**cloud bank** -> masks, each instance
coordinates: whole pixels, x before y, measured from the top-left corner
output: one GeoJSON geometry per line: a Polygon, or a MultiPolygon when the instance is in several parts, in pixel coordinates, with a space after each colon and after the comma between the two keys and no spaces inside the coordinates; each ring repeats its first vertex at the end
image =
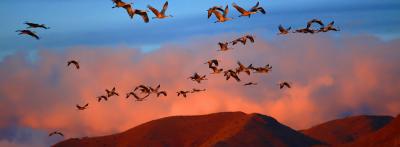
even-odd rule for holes
{"type": "MultiPolygon", "coordinates": [[[[55,51],[48,49],[38,51],[38,59],[34,62],[28,59],[28,54],[22,51],[4,58],[0,65],[0,128],[8,128],[14,126],[30,128],[47,132],[58,130],[64,132],[67,138],[76,137],[105,135],[123,131],[142,123],[158,118],[174,115],[195,115],[226,111],[243,111],[249,113],[256,112],[272,116],[281,122],[296,129],[304,129],[316,124],[345,115],[368,114],[385,114],[394,115],[400,112],[400,79],[399,50],[400,40],[385,41],[369,36],[344,36],[335,38],[321,34],[316,35],[296,35],[280,37],[274,40],[266,40],[262,38],[256,38],[256,43],[244,46],[238,45],[232,50],[224,53],[215,51],[219,48],[215,40],[231,40],[239,35],[216,36],[209,38],[196,39],[182,44],[168,44],[153,52],[143,53],[137,49],[121,47],[115,48],[93,48],[77,47],[62,51],[55,51]],[[244,82],[226,81],[222,75],[209,75],[210,71],[204,63],[207,59],[219,58],[224,69],[236,67],[236,61],[257,66],[272,65],[272,72],[268,74],[254,74],[250,76],[239,74],[244,82]],[[161,83],[161,89],[168,91],[168,96],[157,98],[153,96],[143,102],[137,102],[132,99],[125,99],[124,94],[140,84],[156,86],[161,83]],[[104,94],[104,89],[114,87],[124,96],[112,97],[109,101],[98,103],[95,97],[104,94]],[[176,96],[176,90],[206,87],[207,92],[191,94],[186,99],[176,96]],[[186,78],[195,72],[208,75],[208,80],[200,84],[194,83],[186,78]],[[81,63],[81,70],[76,70],[66,66],[66,60],[75,59],[81,63]],[[276,83],[283,80],[293,82],[293,88],[280,90],[276,83]],[[74,105],[89,102],[89,108],[84,111],[77,111],[74,105]],[[251,81],[258,82],[258,86],[244,87],[242,83],[251,81]]],[[[1,144],[12,144],[12,139],[8,139],[0,135],[1,144]]]]}

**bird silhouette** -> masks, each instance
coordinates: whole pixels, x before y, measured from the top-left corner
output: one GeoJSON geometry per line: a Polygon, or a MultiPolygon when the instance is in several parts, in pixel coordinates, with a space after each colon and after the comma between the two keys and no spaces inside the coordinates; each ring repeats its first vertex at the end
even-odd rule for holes
{"type": "Polygon", "coordinates": [[[161,92],[157,92],[157,97],[159,97],[161,95],[167,96],[167,92],[165,91],[159,91],[161,92]]]}
{"type": "Polygon", "coordinates": [[[334,27],[333,24],[334,26],[334,21],[330,22],[327,26],[320,28],[321,29],[317,31],[319,32],[323,32],[334,31],[341,31],[339,29],[334,27]]]}
{"type": "Polygon", "coordinates": [[[230,69],[226,71],[224,71],[224,75],[226,78],[226,80],[228,80],[232,77],[238,82],[240,82],[241,81],[237,74],[236,73],[236,72],[231,69],[230,69]]]}
{"type": "Polygon", "coordinates": [[[257,2],[255,6],[253,6],[250,10],[246,10],[243,8],[237,5],[236,3],[232,3],[232,6],[240,13],[242,14],[240,15],[239,16],[239,17],[246,16],[250,17],[253,14],[257,14],[255,13],[260,12],[264,14],[266,13],[264,9],[261,7],[259,7],[259,2],[257,2]]]}
{"type": "Polygon", "coordinates": [[[298,29],[293,32],[294,33],[302,33],[307,34],[308,33],[313,34],[317,32],[318,31],[308,28],[301,28],[303,29],[298,29]]]}
{"type": "Polygon", "coordinates": [[[35,32],[28,30],[18,30],[15,32],[19,32],[18,36],[19,35],[24,35],[22,34],[28,35],[38,40],[40,39],[38,35],[35,34],[35,32]]]}
{"type": "Polygon", "coordinates": [[[201,81],[206,80],[207,80],[206,75],[201,76],[197,73],[196,72],[193,74],[194,75],[188,78],[192,80],[192,81],[196,81],[197,83],[201,83],[201,81]]]}
{"type": "Polygon", "coordinates": [[[58,131],[56,131],[49,133],[49,135],[47,136],[59,135],[63,137],[64,137],[64,134],[58,131]]]}
{"type": "Polygon", "coordinates": [[[221,23],[234,19],[232,18],[227,17],[228,12],[229,14],[229,9],[228,5],[227,5],[224,10],[223,13],[224,14],[220,14],[222,13],[216,10],[213,10],[212,13],[216,16],[217,20],[218,21],[213,22],[215,23],[220,22],[221,23]]]}
{"type": "Polygon", "coordinates": [[[153,19],[156,18],[161,19],[169,17],[174,17],[171,15],[165,15],[165,13],[168,7],[168,1],[166,1],[161,11],[160,13],[157,9],[156,9],[153,7],[149,5],[147,7],[154,13],[156,17],[153,17],[153,19]]]}
{"type": "Polygon", "coordinates": [[[162,95],[167,96],[167,92],[166,91],[162,91],[158,90],[160,89],[160,84],[155,88],[149,87],[149,88],[151,92],[156,94],[158,98],[161,94],[162,95]]]}
{"type": "Polygon", "coordinates": [[[199,89],[193,88],[191,92],[189,93],[194,93],[199,92],[206,91],[206,89],[199,89]]]}
{"type": "Polygon", "coordinates": [[[244,46],[246,44],[247,40],[250,40],[250,42],[254,43],[254,36],[250,35],[245,35],[243,36],[232,41],[231,40],[232,45],[234,45],[238,43],[239,42],[241,42],[244,46]]]}
{"type": "Polygon", "coordinates": [[[226,51],[232,49],[228,47],[229,43],[230,42],[219,42],[218,44],[220,48],[221,49],[216,51],[226,51]]]}
{"type": "Polygon", "coordinates": [[[223,13],[224,11],[224,9],[222,9],[222,6],[214,6],[212,7],[207,10],[208,14],[208,20],[210,18],[213,13],[213,11],[217,11],[217,10],[223,13]]]}
{"type": "Polygon", "coordinates": [[[250,65],[247,67],[245,67],[239,60],[237,63],[239,67],[237,67],[235,72],[238,74],[240,74],[240,72],[244,72],[249,75],[250,75],[251,71],[250,73],[250,67],[252,67],[252,65],[250,65]]]}
{"type": "Polygon", "coordinates": [[[214,65],[217,66],[219,65],[219,60],[215,59],[211,59],[213,60],[209,60],[203,64],[208,64],[210,68],[214,65]]]}
{"type": "Polygon", "coordinates": [[[39,24],[28,22],[23,23],[29,26],[27,27],[28,29],[31,28],[37,28],[50,29],[50,27],[46,27],[45,24],[39,24]]]}
{"type": "Polygon", "coordinates": [[[281,25],[280,24],[278,28],[279,30],[279,31],[278,35],[284,35],[288,34],[291,29],[291,27],[285,28],[281,25]]]}
{"type": "Polygon", "coordinates": [[[77,104],[76,106],[78,110],[83,110],[87,109],[87,108],[89,104],[90,103],[87,103],[83,106],[81,106],[77,104]]]}
{"type": "Polygon", "coordinates": [[[99,103],[103,98],[106,102],[108,99],[108,97],[104,95],[102,95],[95,98],[99,99],[98,100],[99,103]]]}
{"type": "Polygon", "coordinates": [[[75,69],[80,69],[80,65],[78,61],[74,60],[71,60],[67,62],[67,66],[70,66],[72,64],[77,68],[75,69]]]}
{"type": "Polygon", "coordinates": [[[278,84],[280,88],[281,89],[285,88],[283,87],[291,88],[291,83],[285,81],[283,82],[278,83],[278,84]]]}
{"type": "Polygon", "coordinates": [[[111,90],[107,89],[105,89],[106,93],[107,93],[107,97],[108,97],[115,96],[113,95],[119,96],[119,93],[116,92],[116,88],[114,86],[111,90]]]}
{"type": "Polygon", "coordinates": [[[259,67],[255,68],[251,66],[249,68],[253,70],[254,70],[255,73],[267,73],[271,71],[272,70],[272,66],[271,66],[268,64],[263,67],[259,67]]]}
{"type": "Polygon", "coordinates": [[[133,18],[135,14],[136,14],[140,15],[145,23],[148,23],[149,21],[149,19],[146,11],[143,10],[133,9],[132,6],[133,3],[129,3],[129,4],[124,2],[120,0],[112,0],[115,4],[116,5],[111,8],[124,8],[128,14],[130,18],[133,18]]]}
{"type": "Polygon", "coordinates": [[[263,14],[266,14],[266,12],[264,8],[263,7],[259,7],[259,2],[257,2],[255,6],[253,6],[250,10],[250,12],[257,12],[255,13],[260,12],[263,14]]]}
{"type": "Polygon", "coordinates": [[[222,72],[224,70],[221,68],[219,68],[215,66],[210,66],[212,67],[208,67],[214,71],[210,74],[218,74],[222,72]]]}
{"type": "Polygon", "coordinates": [[[177,96],[178,96],[182,95],[185,99],[186,98],[188,93],[190,93],[190,91],[185,91],[181,90],[177,92],[177,96]]]}
{"type": "Polygon", "coordinates": [[[244,85],[244,86],[257,85],[259,83],[249,82],[242,85],[244,85]]]}
{"type": "MultiPolygon", "coordinates": [[[[121,0],[112,0],[112,1],[115,5],[111,8],[121,8],[129,4],[127,3],[126,3],[121,0]]],[[[131,4],[133,3],[128,3],[131,4]]]]}

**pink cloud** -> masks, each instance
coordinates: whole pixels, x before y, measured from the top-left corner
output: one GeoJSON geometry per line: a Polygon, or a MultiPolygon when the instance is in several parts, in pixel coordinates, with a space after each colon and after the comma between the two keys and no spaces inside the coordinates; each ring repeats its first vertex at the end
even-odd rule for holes
{"type": "MultiPolygon", "coordinates": [[[[243,111],[249,113],[257,112],[272,116],[295,129],[303,129],[324,121],[335,118],[344,112],[383,114],[397,114],[400,110],[399,98],[400,94],[399,62],[399,40],[385,42],[376,38],[363,36],[334,38],[325,36],[295,35],[272,41],[257,38],[256,43],[244,47],[240,45],[225,53],[217,52],[218,47],[215,41],[197,39],[191,43],[166,45],[154,52],[144,54],[135,49],[127,48],[111,48],[87,49],[82,47],[69,49],[61,52],[52,51],[51,49],[39,51],[39,59],[35,63],[25,60],[26,55],[22,53],[9,56],[0,64],[0,125],[5,127],[9,123],[8,118],[16,117],[20,125],[49,131],[62,130],[68,137],[104,135],[124,131],[136,125],[158,118],[174,115],[193,115],[227,111],[243,111]],[[271,64],[273,68],[271,73],[266,75],[255,74],[250,76],[243,74],[239,75],[244,82],[252,81],[260,83],[254,87],[245,87],[234,81],[225,81],[222,75],[207,75],[209,79],[200,85],[187,79],[194,71],[205,75],[211,72],[204,63],[207,59],[219,58],[224,69],[235,67],[238,60],[245,64],[260,66],[271,64]],[[154,85],[161,84],[161,88],[168,91],[168,96],[158,98],[151,96],[147,101],[139,102],[124,98],[124,94],[139,84],[154,85]],[[104,89],[116,86],[122,97],[113,97],[107,102],[98,103],[94,97],[104,94],[104,89]],[[208,89],[204,93],[189,94],[188,98],[177,97],[175,92],[179,89],[190,89],[195,87],[208,89]],[[282,80],[293,81],[293,89],[278,90],[276,83],[282,80]],[[66,61],[70,59],[79,60],[82,68],[78,70],[66,66],[66,61]],[[76,110],[74,105],[90,102],[89,109],[82,111],[76,110]]],[[[227,40],[236,36],[223,36],[227,40]]]]}

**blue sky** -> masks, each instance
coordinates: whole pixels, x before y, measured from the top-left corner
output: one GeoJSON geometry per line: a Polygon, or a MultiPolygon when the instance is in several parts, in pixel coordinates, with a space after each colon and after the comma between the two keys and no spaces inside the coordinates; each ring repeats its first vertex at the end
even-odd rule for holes
{"type": "MultiPolygon", "coordinates": [[[[356,0],[352,1],[342,0],[329,1],[307,0],[260,1],[261,5],[268,11],[267,15],[256,14],[252,19],[236,17],[238,13],[231,6],[232,0],[210,0],[196,1],[170,0],[168,13],[174,15],[172,19],[158,20],[152,20],[147,24],[143,23],[138,16],[130,20],[123,9],[112,9],[112,0],[104,0],[100,1],[90,0],[81,1],[75,0],[64,1],[60,0],[55,1],[47,0],[23,0],[19,1],[3,0],[0,3],[0,13],[3,20],[0,24],[0,58],[20,50],[26,50],[33,51],[44,48],[50,48],[60,50],[70,47],[79,46],[102,46],[106,47],[119,46],[128,46],[148,50],[155,49],[165,43],[178,43],[191,38],[229,33],[255,33],[264,37],[271,38],[276,37],[277,26],[281,24],[295,28],[303,27],[306,21],[313,18],[318,18],[328,22],[334,20],[343,31],[335,34],[364,34],[375,35],[387,40],[398,38],[400,33],[400,1],[394,0],[356,0]],[[230,4],[231,12],[229,17],[235,17],[233,21],[222,24],[214,24],[214,18],[207,20],[205,10],[214,5],[225,5],[230,4]],[[44,23],[52,28],[48,30],[36,30],[42,38],[39,42],[31,38],[16,35],[15,30],[24,28],[23,21],[44,23]]],[[[134,8],[143,9],[149,4],[157,8],[162,8],[163,1],[134,1],[134,8]]],[[[244,7],[251,7],[257,1],[245,1],[241,0],[235,2],[244,7]]]]}

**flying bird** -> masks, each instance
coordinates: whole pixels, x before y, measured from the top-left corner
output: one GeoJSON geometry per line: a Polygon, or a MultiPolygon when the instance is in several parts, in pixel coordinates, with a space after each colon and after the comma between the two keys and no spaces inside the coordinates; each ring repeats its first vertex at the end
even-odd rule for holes
{"type": "Polygon", "coordinates": [[[281,89],[285,88],[283,87],[291,88],[291,83],[285,81],[283,82],[278,83],[278,84],[280,88],[281,89]]]}
{"type": "Polygon", "coordinates": [[[129,3],[129,4],[124,2],[121,0],[112,0],[113,4],[114,3],[116,4],[111,8],[120,8],[130,4],[131,4],[133,3],[129,3]]]}
{"type": "Polygon", "coordinates": [[[228,47],[229,43],[230,42],[219,42],[218,44],[220,48],[221,49],[216,51],[226,51],[232,49],[228,47]]]}
{"type": "Polygon", "coordinates": [[[64,134],[58,131],[56,131],[49,133],[49,135],[47,136],[59,135],[63,137],[64,137],[64,134]]]}
{"type": "Polygon", "coordinates": [[[161,94],[162,95],[167,96],[167,92],[165,91],[159,91],[160,87],[160,85],[159,85],[155,88],[149,87],[151,92],[156,94],[158,98],[161,94]]]}
{"type": "Polygon", "coordinates": [[[261,12],[262,14],[266,14],[266,12],[263,7],[259,7],[259,2],[257,2],[255,6],[253,6],[250,10],[250,12],[261,12]]]}
{"type": "Polygon", "coordinates": [[[323,27],[319,30],[318,31],[318,32],[322,32],[335,31],[340,31],[340,30],[334,27],[333,28],[334,22],[333,20],[332,22],[330,22],[327,26],[323,27]]]}
{"type": "Polygon", "coordinates": [[[214,65],[213,64],[216,66],[220,65],[219,64],[219,60],[215,59],[211,59],[213,60],[209,60],[203,64],[208,64],[210,68],[214,65]]]}
{"type": "Polygon", "coordinates": [[[294,33],[303,33],[305,34],[310,33],[312,34],[320,32],[317,30],[315,30],[311,28],[312,24],[316,23],[320,25],[322,29],[323,27],[324,29],[324,25],[322,21],[317,19],[313,19],[309,21],[308,20],[306,28],[298,29],[293,32],[294,33]]]}
{"type": "Polygon", "coordinates": [[[250,75],[251,71],[250,73],[250,67],[252,67],[251,63],[248,67],[245,67],[239,60],[237,63],[239,67],[236,68],[236,73],[239,74],[241,73],[239,72],[244,72],[249,75],[250,75]]]}
{"type": "Polygon", "coordinates": [[[135,9],[133,9],[131,4],[133,3],[129,3],[129,4],[124,2],[120,0],[112,0],[115,4],[116,5],[111,8],[124,8],[130,17],[131,18],[133,18],[134,15],[137,14],[141,16],[145,23],[148,23],[149,21],[149,19],[146,11],[135,9]]]}
{"type": "Polygon", "coordinates": [[[223,13],[224,11],[224,9],[222,9],[222,6],[214,6],[212,7],[207,10],[208,14],[208,20],[210,18],[213,13],[213,11],[217,11],[217,10],[223,13]]]}
{"type": "Polygon", "coordinates": [[[261,7],[259,7],[259,2],[257,2],[255,6],[254,6],[249,10],[248,11],[243,8],[239,6],[235,3],[232,3],[232,5],[237,11],[241,13],[242,14],[238,17],[246,16],[250,17],[253,14],[257,14],[255,13],[262,12],[260,13],[264,14],[266,13],[264,9],[261,7]]]}
{"type": "Polygon", "coordinates": [[[224,76],[226,77],[226,81],[227,80],[231,79],[229,78],[232,77],[238,82],[240,82],[240,79],[236,73],[236,72],[230,69],[226,71],[224,71],[224,76]]]}
{"type": "Polygon", "coordinates": [[[190,91],[181,91],[183,90],[177,92],[177,96],[178,96],[182,95],[185,99],[187,97],[187,93],[190,93],[190,91]]]}
{"type": "Polygon", "coordinates": [[[168,1],[166,1],[161,11],[160,13],[157,9],[156,9],[153,7],[149,5],[147,7],[154,13],[156,17],[153,17],[153,19],[156,18],[161,19],[169,17],[174,17],[171,15],[165,15],[165,13],[168,7],[168,1]]]}
{"type": "Polygon", "coordinates": [[[241,37],[235,40],[231,41],[232,45],[235,45],[239,42],[243,44],[244,46],[246,44],[247,40],[246,38],[241,37]]]}
{"type": "Polygon", "coordinates": [[[249,68],[255,71],[255,73],[267,73],[271,71],[272,70],[272,66],[271,66],[268,64],[263,67],[253,68],[255,67],[250,66],[249,68]]]}
{"type": "Polygon", "coordinates": [[[18,36],[19,35],[24,35],[22,34],[28,35],[35,38],[35,39],[39,40],[40,39],[38,35],[35,34],[35,32],[28,30],[18,30],[15,32],[19,32],[18,36]]]}
{"type": "Polygon", "coordinates": [[[201,83],[201,81],[206,80],[207,80],[206,75],[201,76],[197,73],[196,72],[193,74],[194,75],[188,78],[192,80],[192,81],[196,81],[197,83],[201,83]]]}
{"type": "Polygon", "coordinates": [[[103,98],[106,102],[108,99],[108,97],[103,95],[96,97],[98,100],[99,103],[103,98]]]}
{"type": "Polygon", "coordinates": [[[251,44],[252,43],[256,42],[254,40],[254,36],[250,35],[246,35],[245,37],[250,40],[251,44]]]}
{"type": "Polygon", "coordinates": [[[222,72],[224,70],[221,68],[219,68],[215,66],[210,66],[212,67],[208,67],[211,68],[213,71],[214,72],[210,74],[218,74],[222,72]]]}
{"type": "Polygon", "coordinates": [[[106,93],[107,93],[107,97],[108,97],[115,96],[113,95],[119,96],[119,93],[116,92],[116,88],[114,86],[111,90],[105,89],[106,93]]]}
{"type": "Polygon", "coordinates": [[[206,91],[206,89],[199,89],[193,88],[191,92],[189,93],[194,93],[199,92],[206,91]]]}
{"type": "Polygon", "coordinates": [[[46,27],[45,24],[39,24],[28,22],[23,23],[29,26],[26,28],[37,28],[50,29],[50,27],[46,27]]]}
{"type": "Polygon", "coordinates": [[[220,14],[222,13],[216,10],[212,11],[215,16],[216,16],[217,20],[218,21],[213,22],[215,23],[220,22],[221,23],[234,19],[232,18],[227,17],[228,12],[229,14],[229,9],[228,5],[227,5],[223,12],[223,14],[220,14]]]}
{"type": "Polygon", "coordinates": [[[304,28],[302,29],[298,29],[293,32],[294,33],[302,33],[307,34],[308,33],[313,34],[317,32],[318,31],[308,28],[304,28]]]}
{"type": "Polygon", "coordinates": [[[247,83],[245,83],[244,86],[257,85],[259,83],[249,82],[247,83]]]}
{"type": "Polygon", "coordinates": [[[131,4],[132,4],[134,3],[129,3],[129,4],[124,2],[121,0],[111,0],[116,4],[111,8],[124,8],[130,17],[130,18],[134,18],[133,17],[135,14],[133,9],[132,8],[131,4]]]}
{"type": "Polygon", "coordinates": [[[75,60],[71,60],[67,62],[67,66],[70,66],[72,63],[76,68],[77,69],[81,68],[80,67],[79,62],[75,60]]]}
{"type": "Polygon", "coordinates": [[[83,110],[87,109],[87,108],[89,104],[90,103],[87,103],[83,106],[81,106],[77,104],[76,106],[78,110],[83,110]]]}
{"type": "Polygon", "coordinates": [[[235,40],[233,40],[232,43],[231,41],[232,45],[238,44],[236,43],[241,42],[244,46],[246,44],[247,40],[250,40],[251,43],[254,43],[254,36],[250,35],[247,35],[243,36],[235,40]]]}
{"type": "Polygon", "coordinates": [[[161,95],[167,96],[167,92],[165,91],[159,91],[161,92],[157,92],[157,97],[159,97],[161,95]]]}
{"type": "Polygon", "coordinates": [[[279,31],[278,35],[283,35],[288,34],[291,29],[291,27],[285,28],[281,25],[279,25],[278,29],[279,27],[279,31]]]}

